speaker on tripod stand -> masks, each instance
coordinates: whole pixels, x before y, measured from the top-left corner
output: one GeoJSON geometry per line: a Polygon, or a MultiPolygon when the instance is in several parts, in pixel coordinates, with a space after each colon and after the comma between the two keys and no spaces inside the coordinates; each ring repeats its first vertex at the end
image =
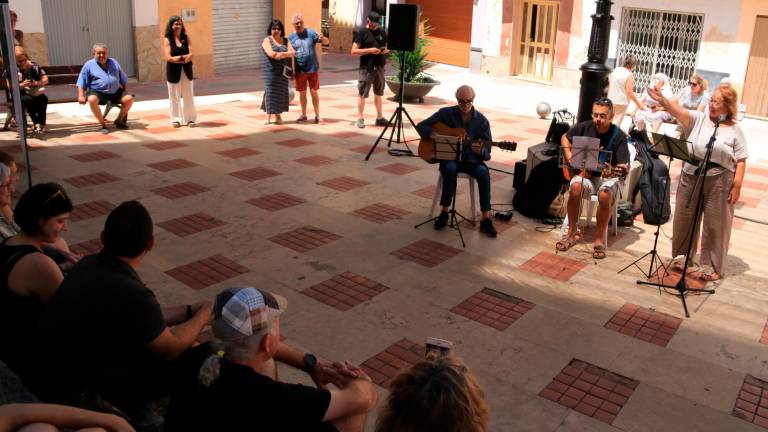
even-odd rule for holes
{"type": "Polygon", "coordinates": [[[400,81],[399,91],[397,96],[398,106],[385,127],[367,154],[365,160],[369,159],[388,130],[391,132],[387,141],[387,147],[391,147],[392,141],[406,145],[406,150],[389,150],[390,154],[414,156],[413,152],[409,149],[405,138],[403,122],[403,113],[415,130],[416,126],[403,105],[405,53],[414,51],[417,47],[418,37],[419,17],[420,13],[418,5],[410,4],[390,4],[387,30],[388,34],[387,48],[392,51],[400,51],[400,69],[399,73],[400,81]]]}

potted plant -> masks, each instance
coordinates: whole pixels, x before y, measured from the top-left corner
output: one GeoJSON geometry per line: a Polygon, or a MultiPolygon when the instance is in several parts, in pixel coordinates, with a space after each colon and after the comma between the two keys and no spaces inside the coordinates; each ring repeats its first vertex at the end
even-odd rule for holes
{"type": "Polygon", "coordinates": [[[390,76],[386,77],[386,83],[389,88],[395,95],[399,95],[400,88],[401,74],[404,82],[403,97],[404,100],[411,100],[418,99],[419,102],[423,102],[426,95],[433,89],[431,88],[441,83],[431,77],[424,71],[430,64],[426,60],[427,52],[426,48],[430,43],[428,37],[433,28],[428,23],[428,19],[423,22],[422,29],[418,35],[416,49],[413,51],[396,51],[394,50],[390,52],[390,60],[398,72],[396,76],[390,76]]]}

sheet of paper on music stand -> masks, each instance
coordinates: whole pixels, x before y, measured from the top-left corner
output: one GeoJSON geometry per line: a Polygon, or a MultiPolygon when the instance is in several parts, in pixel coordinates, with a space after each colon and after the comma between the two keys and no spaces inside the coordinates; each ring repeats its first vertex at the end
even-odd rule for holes
{"type": "Polygon", "coordinates": [[[582,169],[593,171],[597,171],[602,170],[598,161],[600,151],[600,140],[594,137],[574,136],[571,151],[572,154],[570,164],[571,168],[582,169]]]}
{"type": "Polygon", "coordinates": [[[653,150],[660,154],[670,156],[676,159],[693,163],[697,163],[695,156],[691,154],[692,148],[691,144],[687,141],[678,139],[663,134],[653,133],[652,131],[653,146],[653,150]]]}
{"type": "Polygon", "coordinates": [[[435,143],[435,159],[440,160],[457,160],[457,150],[461,143],[460,138],[456,136],[433,134],[432,137],[435,143]]]}

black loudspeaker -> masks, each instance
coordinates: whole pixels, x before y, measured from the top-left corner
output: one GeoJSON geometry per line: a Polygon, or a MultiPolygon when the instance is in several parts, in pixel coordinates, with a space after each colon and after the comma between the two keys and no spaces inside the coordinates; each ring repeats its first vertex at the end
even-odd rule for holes
{"type": "Polygon", "coordinates": [[[389,8],[388,27],[387,31],[388,41],[387,46],[389,50],[408,51],[415,51],[417,43],[419,21],[419,9],[418,5],[412,4],[390,4],[389,8]]]}

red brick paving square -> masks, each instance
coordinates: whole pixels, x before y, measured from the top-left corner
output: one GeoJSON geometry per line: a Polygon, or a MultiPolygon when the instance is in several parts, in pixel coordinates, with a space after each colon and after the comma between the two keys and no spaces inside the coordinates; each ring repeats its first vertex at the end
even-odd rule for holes
{"type": "Polygon", "coordinates": [[[391,252],[390,254],[404,260],[412,261],[426,267],[434,267],[463,252],[463,251],[443,244],[438,242],[426,239],[421,239],[402,248],[391,252]]]}
{"type": "Polygon", "coordinates": [[[333,159],[326,156],[318,155],[313,156],[305,157],[296,159],[295,158],[294,162],[302,163],[302,164],[315,167],[320,166],[327,165],[333,163],[334,161],[333,159]]]}
{"type": "Polygon", "coordinates": [[[345,192],[368,185],[369,183],[363,180],[347,176],[343,176],[330,179],[321,182],[315,183],[321,186],[327,187],[341,192],[345,192]]]}
{"type": "Polygon", "coordinates": [[[279,133],[293,131],[294,129],[288,126],[284,125],[269,125],[271,126],[266,126],[268,131],[272,133],[279,133]]]}
{"type": "Polygon", "coordinates": [[[245,147],[236,148],[217,152],[217,154],[234,159],[237,159],[246,157],[260,154],[261,152],[245,147]]]}
{"type": "Polygon", "coordinates": [[[343,104],[339,104],[341,105],[335,105],[332,107],[338,109],[343,110],[347,110],[355,108],[355,106],[351,105],[343,104]]]}
{"type": "Polygon", "coordinates": [[[753,165],[747,167],[747,172],[746,170],[747,175],[752,175],[762,177],[768,177],[768,168],[761,168],[753,165]]]}
{"type": "Polygon", "coordinates": [[[292,139],[280,141],[276,142],[276,144],[284,146],[291,148],[296,148],[310,145],[315,144],[315,142],[299,138],[295,138],[297,139],[292,139]]]}
{"type": "Polygon", "coordinates": [[[243,138],[245,136],[244,135],[232,132],[222,132],[224,133],[214,134],[208,135],[207,138],[212,139],[223,141],[228,140],[243,138]]]}
{"type": "Polygon", "coordinates": [[[392,379],[398,375],[401,371],[408,369],[420,361],[424,358],[425,346],[416,343],[407,339],[402,339],[385,350],[375,355],[362,363],[361,367],[371,378],[374,383],[386,389],[389,389],[392,379]]]}
{"type": "Polygon", "coordinates": [[[733,229],[741,230],[743,229],[745,225],[745,221],[742,219],[735,218],[733,219],[732,220],[732,225],[733,229]]]}
{"type": "Polygon", "coordinates": [[[120,180],[119,178],[108,173],[104,172],[95,173],[79,176],[67,178],[63,179],[63,181],[72,185],[79,188],[93,186],[112,182],[120,180]]]}
{"type": "Polygon", "coordinates": [[[361,133],[353,131],[336,131],[329,134],[329,135],[337,138],[346,139],[358,137],[365,135],[361,133]]]}
{"type": "Polygon", "coordinates": [[[520,269],[562,281],[567,281],[579,271],[587,265],[579,261],[568,258],[547,252],[541,252],[518,267],[520,269]]]}
{"type": "Polygon", "coordinates": [[[732,415],[748,422],[753,423],[764,428],[768,428],[768,382],[747,374],[735,403],[732,415]]]}
{"type": "Polygon", "coordinates": [[[639,384],[639,382],[574,358],[538,395],[603,422],[611,424],[629,399],[639,384]]]}
{"type": "Polygon", "coordinates": [[[152,121],[159,120],[170,120],[168,115],[166,114],[148,114],[150,115],[145,115],[141,117],[144,120],[152,121]]]}
{"type": "Polygon", "coordinates": [[[120,156],[116,154],[108,151],[95,151],[68,156],[76,161],[83,162],[92,162],[115,158],[120,156]]]}
{"type": "Polygon", "coordinates": [[[152,192],[169,199],[177,199],[198,194],[209,191],[211,189],[192,182],[184,182],[175,184],[151,190],[152,192]]]}
{"type": "Polygon", "coordinates": [[[345,311],[359,304],[370,300],[377,295],[389,289],[385,285],[360,275],[348,271],[323,282],[310,287],[303,290],[302,293],[316,300],[342,311],[345,311]]]}
{"type": "Polygon", "coordinates": [[[748,196],[744,196],[742,193],[736,205],[736,208],[744,208],[742,207],[756,208],[761,200],[758,198],[748,196]]]}
{"type": "Polygon", "coordinates": [[[100,239],[93,239],[87,241],[81,242],[70,246],[70,250],[74,253],[83,256],[94,254],[100,252],[102,248],[102,245],[100,239]]]}
{"type": "Polygon", "coordinates": [[[173,268],[165,272],[168,275],[193,289],[199,290],[209,286],[232,278],[241,274],[247,273],[249,269],[240,265],[233,261],[221,255],[215,255],[210,257],[187,264],[173,268]]]}
{"type": "Polygon", "coordinates": [[[177,158],[179,159],[174,159],[147,164],[148,167],[155,169],[162,172],[165,172],[193,167],[198,166],[198,164],[185,159],[177,158]]]}
{"type": "Polygon", "coordinates": [[[289,194],[282,192],[263,196],[246,201],[246,203],[250,204],[268,211],[272,211],[272,212],[284,209],[307,202],[306,200],[289,194]]]}
{"type": "Polygon", "coordinates": [[[112,211],[115,205],[105,200],[98,200],[79,204],[75,206],[70,214],[70,221],[75,222],[96,217],[98,216],[105,215],[112,211]]]}
{"type": "Polygon", "coordinates": [[[499,117],[501,118],[496,118],[492,121],[495,122],[510,124],[514,124],[520,122],[520,120],[512,117],[499,117]]]}
{"type": "Polygon", "coordinates": [[[298,252],[306,252],[337,240],[342,237],[336,234],[311,226],[304,226],[291,231],[279,234],[268,239],[269,240],[280,245],[298,252]]]}
{"type": "Polygon", "coordinates": [[[155,127],[148,127],[143,130],[145,131],[152,134],[161,134],[175,132],[177,128],[175,128],[171,126],[159,126],[155,127]]]}
{"type": "Polygon", "coordinates": [[[206,115],[211,114],[219,114],[222,112],[217,110],[211,109],[203,109],[201,110],[197,110],[197,113],[200,114],[206,115]]]}
{"type": "MultiPolygon", "coordinates": [[[[649,280],[656,282],[660,279],[662,284],[674,286],[679,282],[681,274],[670,269],[666,273],[663,268],[659,268],[656,274],[649,280]]],[[[686,287],[689,288],[702,289],[706,287],[706,282],[700,279],[689,272],[686,277],[686,287]]],[[[689,293],[689,295],[696,295],[696,293],[689,293]]]]}
{"type": "Polygon", "coordinates": [[[402,219],[402,216],[409,214],[409,211],[382,203],[374,203],[374,204],[358,209],[349,214],[372,222],[381,224],[396,219],[402,219]]]}
{"type": "Polygon", "coordinates": [[[225,225],[226,223],[207,214],[201,212],[157,223],[158,226],[175,235],[180,237],[184,237],[211,229],[225,225]]]}
{"type": "Polygon", "coordinates": [[[768,321],[767,321],[764,328],[759,342],[762,344],[767,345],[768,345],[768,321]]]}
{"type": "Polygon", "coordinates": [[[252,168],[229,173],[231,176],[247,181],[256,181],[280,175],[281,173],[268,168],[260,167],[256,167],[252,168]]]}
{"type": "Polygon", "coordinates": [[[768,183],[764,182],[744,179],[743,181],[742,179],[742,188],[751,189],[752,189],[756,191],[762,192],[768,189],[768,183]]]}
{"type": "Polygon", "coordinates": [[[396,175],[403,175],[411,173],[415,171],[419,171],[421,169],[411,165],[403,163],[394,163],[378,167],[376,169],[381,171],[396,175]]]}
{"type": "Polygon", "coordinates": [[[411,194],[413,194],[420,197],[428,199],[432,199],[434,195],[436,188],[436,186],[427,186],[411,192],[411,194]]]}
{"type": "Polygon", "coordinates": [[[450,310],[452,312],[496,329],[503,331],[535,306],[535,304],[513,296],[488,288],[483,288],[482,290],[474,294],[450,310]]]}
{"type": "Polygon", "coordinates": [[[187,147],[187,144],[182,143],[174,141],[162,141],[146,144],[143,145],[146,147],[157,151],[161,151],[173,149],[187,147]]]}
{"type": "Polygon", "coordinates": [[[525,129],[525,132],[530,133],[536,135],[540,135],[540,138],[543,140],[548,132],[548,130],[544,129],[532,128],[529,128],[525,129]]]}
{"type": "MultiPolygon", "coordinates": [[[[363,146],[358,146],[351,148],[347,150],[365,155],[371,150],[372,146],[373,145],[361,145],[363,146]]],[[[376,154],[381,153],[386,151],[386,145],[382,145],[381,142],[376,148],[374,152],[374,154],[376,154]]]]}
{"type": "Polygon", "coordinates": [[[630,303],[625,303],[604,326],[605,328],[661,346],[665,348],[676,332],[682,322],[682,319],[649,309],[638,306],[630,303]]]}
{"type": "Polygon", "coordinates": [[[92,143],[109,142],[118,140],[118,138],[111,134],[106,134],[96,133],[94,134],[90,134],[78,135],[76,139],[80,142],[88,144],[88,143],[92,143]]]}
{"type": "Polygon", "coordinates": [[[229,124],[229,122],[224,120],[209,120],[207,121],[200,122],[196,125],[199,127],[208,128],[214,128],[221,127],[225,126],[229,124]]]}

